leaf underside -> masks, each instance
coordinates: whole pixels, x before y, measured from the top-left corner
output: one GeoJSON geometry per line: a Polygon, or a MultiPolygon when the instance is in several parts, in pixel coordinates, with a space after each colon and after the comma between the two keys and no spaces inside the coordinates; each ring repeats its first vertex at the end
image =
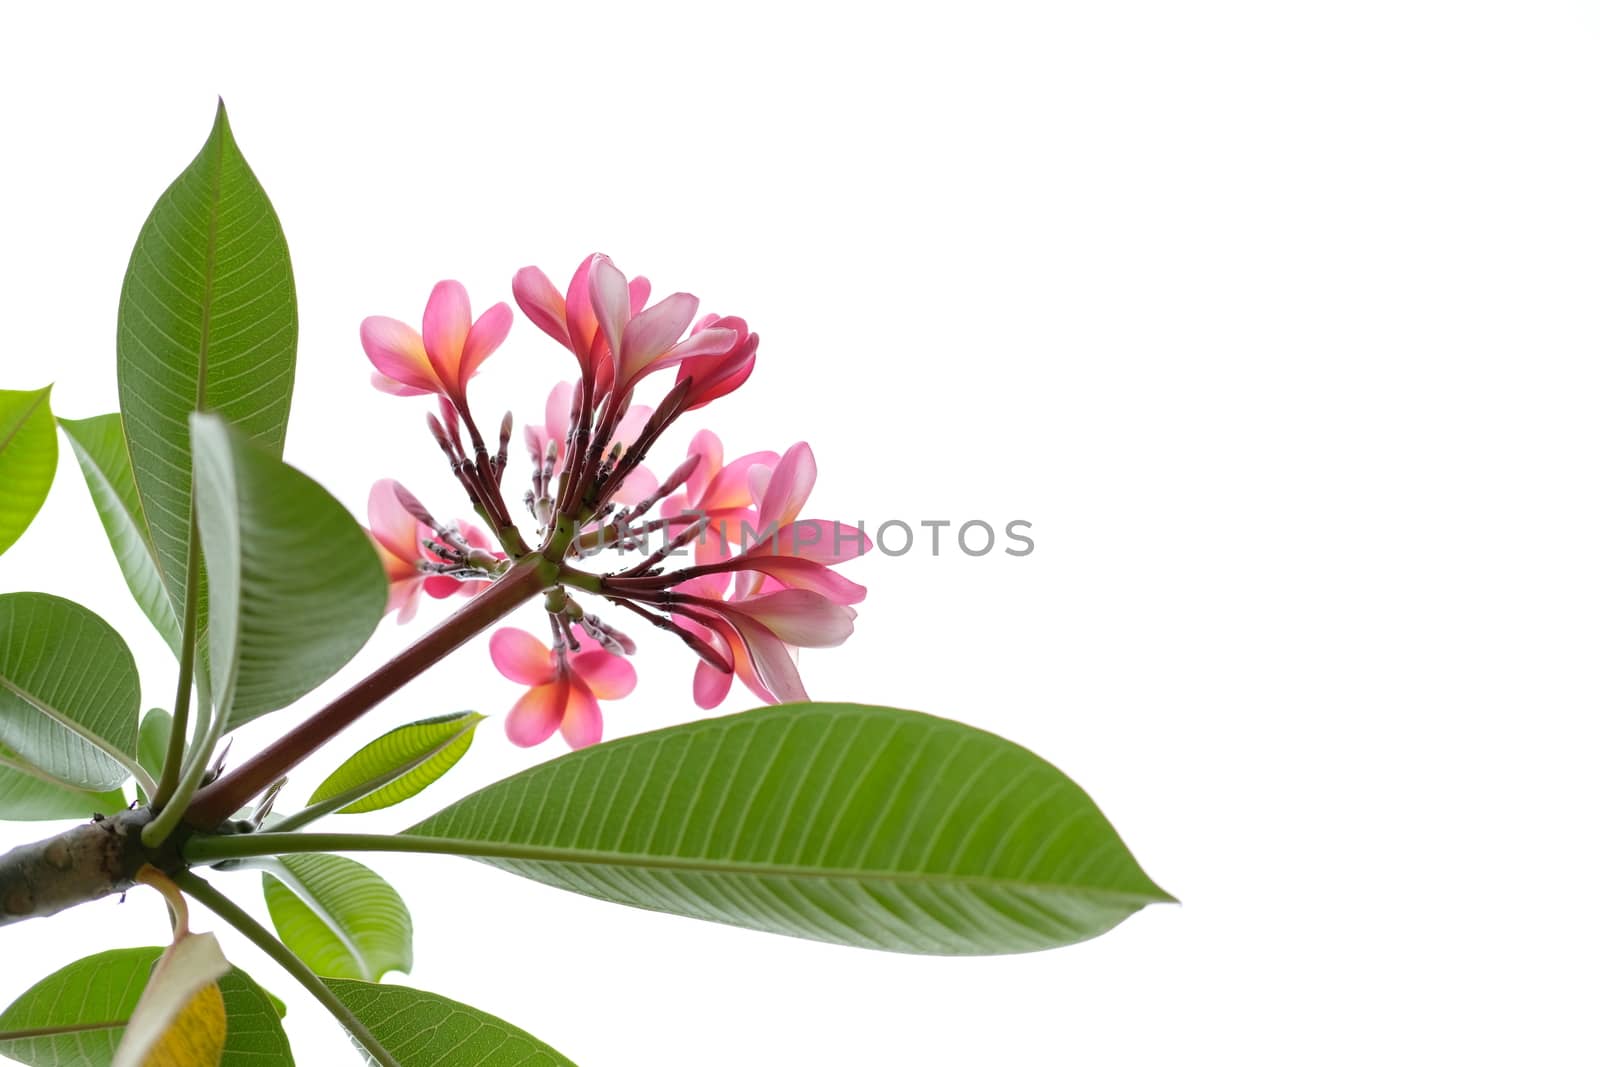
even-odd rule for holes
{"type": "Polygon", "coordinates": [[[463,757],[471,745],[476,726],[485,717],[478,713],[464,712],[420,721],[391,730],[365,746],[333,772],[312,794],[307,803],[314,804],[331,799],[408,766],[412,768],[372,793],[340,809],[340,813],[351,814],[382,809],[409,799],[436,781],[463,757]]]}
{"type": "Polygon", "coordinates": [[[412,964],[412,919],[398,893],[379,875],[355,861],[336,855],[307,854],[281,857],[277,869],[263,874],[263,888],[272,922],[282,941],[318,975],[375,981],[390,971],[408,972],[412,964]]]}
{"type": "Polygon", "coordinates": [[[403,1067],[574,1067],[573,1063],[551,1047],[506,1022],[470,1006],[434,994],[399,986],[330,979],[329,987],[403,1067]]]}
{"type": "Polygon", "coordinates": [[[34,391],[0,390],[0,554],[12,546],[31,523],[47,496],[56,471],[58,451],[49,404],[50,387],[34,391]]]}
{"type": "Polygon", "coordinates": [[[70,601],[45,594],[26,592],[0,595],[0,742],[32,765],[73,786],[91,790],[113,790],[129,777],[127,769],[107,751],[120,752],[130,761],[135,750],[140,682],[129,649],[112,628],[95,614],[70,601]]]}

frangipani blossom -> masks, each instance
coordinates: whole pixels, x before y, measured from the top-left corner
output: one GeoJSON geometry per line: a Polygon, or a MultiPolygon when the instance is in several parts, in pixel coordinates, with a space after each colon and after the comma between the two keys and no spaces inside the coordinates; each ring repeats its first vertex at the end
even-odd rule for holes
{"type": "MultiPolygon", "coordinates": [[[[809,589],[781,589],[775,592],[743,600],[723,600],[715,597],[690,595],[682,596],[675,607],[679,616],[715,637],[714,648],[731,656],[733,671],[758,698],[770,703],[809,700],[790,651],[791,647],[832,647],[842,643],[853,631],[856,610],[809,589]]],[[[697,667],[694,696],[702,708],[715,707],[726,696],[731,675],[714,678],[714,669],[704,662],[697,667]]]]}
{"type": "MultiPolygon", "coordinates": [[[[407,504],[416,499],[395,480],[385,478],[375,483],[369,493],[368,508],[369,531],[389,582],[389,598],[386,611],[398,611],[397,622],[404,624],[414,618],[422,592],[438,600],[458,594],[474,596],[490,584],[488,580],[465,580],[436,572],[452,562],[424,545],[424,539],[436,538],[440,534],[419,518],[407,504]]],[[[484,532],[470,523],[458,521],[452,531],[466,544],[492,558],[503,559],[484,532]]]]}
{"type": "Polygon", "coordinates": [[[720,439],[711,430],[702,430],[691,440],[687,455],[699,458],[681,493],[668,498],[662,505],[662,514],[676,525],[686,525],[704,516],[707,528],[695,545],[696,564],[705,564],[728,558],[744,536],[757,530],[756,498],[751,487],[751,472],[757,468],[771,468],[779,462],[778,453],[767,451],[751,453],[723,464],[724,449],[720,439]]]}
{"type": "Polygon", "coordinates": [[[402,321],[382,316],[371,316],[361,323],[361,342],[366,353],[376,370],[371,381],[380,390],[398,395],[436,394],[449,398],[458,409],[464,409],[467,382],[507,336],[513,316],[505,302],[495,304],[474,322],[465,288],[458,282],[447,280],[436,284],[424,310],[421,334],[402,321]]]}
{"type": "MultiPolygon", "coordinates": [[[[645,375],[695,359],[727,356],[742,345],[748,347],[748,361],[753,363],[754,345],[752,336],[728,325],[706,323],[684,338],[698,308],[698,299],[689,293],[674,293],[648,308],[649,282],[641,277],[630,280],[603,254],[589,256],[575,271],[564,297],[539,267],[524,267],[513,279],[513,292],[519,306],[534,324],[574,353],[595,402],[610,394],[620,406],[645,375]]],[[[722,391],[727,392],[744,380],[735,373],[722,375],[739,379],[722,391]]]]}
{"type": "Polygon", "coordinates": [[[509,680],[530,687],[509,712],[505,727],[509,740],[526,748],[548,739],[559,727],[565,740],[574,749],[597,743],[602,737],[602,718],[598,700],[617,700],[631,693],[637,681],[633,666],[624,658],[604,650],[585,635],[577,635],[577,649],[554,652],[531,634],[517,628],[501,628],[490,641],[491,656],[498,671],[509,680]]]}

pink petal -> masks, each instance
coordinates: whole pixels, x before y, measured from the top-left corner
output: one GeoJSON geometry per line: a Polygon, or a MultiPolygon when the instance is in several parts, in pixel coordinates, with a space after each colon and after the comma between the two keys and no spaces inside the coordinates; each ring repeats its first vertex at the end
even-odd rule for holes
{"type": "Polygon", "coordinates": [[[779,555],[744,555],[730,561],[730,569],[735,572],[754,571],[769,576],[788,588],[809,590],[819,594],[836,604],[845,605],[860,603],[866,597],[866,588],[839,575],[821,563],[806,559],[779,555]]]}
{"type": "Polygon", "coordinates": [[[440,392],[442,386],[427,357],[423,340],[411,327],[397,320],[382,316],[371,316],[363,320],[360,330],[361,341],[366,355],[380,374],[399,385],[421,392],[440,392]]]}
{"type": "Polygon", "coordinates": [[[650,281],[645,276],[639,276],[632,279],[628,284],[630,316],[636,315],[642,310],[647,302],[651,289],[650,281]]]}
{"type": "Polygon", "coordinates": [[[508,627],[497,630],[491,638],[490,645],[491,658],[496,668],[503,676],[516,683],[534,686],[544,685],[556,676],[557,670],[549,649],[534,636],[523,630],[508,627]]]}
{"type": "Polygon", "coordinates": [[[570,347],[566,324],[565,302],[560,293],[550,280],[539,268],[530,266],[518,271],[513,280],[513,294],[518,305],[527,317],[540,329],[563,345],[570,347]]]}
{"type": "Polygon", "coordinates": [[[626,658],[603,650],[585,651],[572,658],[572,667],[584,681],[596,698],[604,700],[620,699],[630,694],[636,686],[637,679],[635,669],[626,658]]]}
{"type": "Polygon", "coordinates": [[[795,664],[785,643],[771,631],[752,619],[744,618],[737,626],[738,633],[742,640],[756,684],[750,686],[751,678],[746,678],[747,684],[758,697],[769,702],[786,702],[805,701],[809,699],[795,664]]]}
{"type": "Polygon", "coordinates": [[[654,493],[659,486],[659,482],[653,473],[641,465],[635,468],[626,475],[618,487],[612,494],[611,499],[620,505],[626,506],[640,503],[654,493]]]}
{"type": "Polygon", "coordinates": [[[872,544],[867,534],[857,525],[830,520],[802,519],[778,530],[761,544],[750,549],[754,553],[800,558],[829,565],[856,558],[871,550],[872,544]]]}
{"type": "Polygon", "coordinates": [[[450,391],[458,391],[464,379],[460,373],[463,347],[472,323],[470,305],[465,289],[458,281],[446,280],[438,283],[432,291],[423,316],[422,337],[427,356],[440,382],[450,391]]]}
{"type": "Polygon", "coordinates": [[[685,488],[688,498],[697,502],[701,501],[706,488],[722,468],[723,448],[719,438],[711,430],[701,430],[691,440],[687,455],[701,457],[700,462],[688,478],[685,488]]]}
{"type": "Polygon", "coordinates": [[[374,370],[371,375],[371,384],[378,390],[392,395],[403,396],[428,395],[432,390],[419,389],[396,381],[374,370]]]}
{"type": "Polygon", "coordinates": [[[760,496],[755,487],[757,480],[763,488],[770,477],[772,467],[780,461],[776,452],[758,452],[737,458],[721,470],[700,499],[700,505],[707,510],[750,507],[760,496]]]}
{"type": "Polygon", "coordinates": [[[797,518],[815,484],[817,473],[816,462],[807,442],[800,442],[790,448],[775,467],[769,481],[761,495],[758,524],[759,529],[776,529],[786,526],[797,518]]]}
{"type": "Polygon", "coordinates": [[[424,591],[434,599],[447,599],[461,591],[463,583],[457,579],[442,575],[430,575],[425,578],[423,584],[424,591]]]}
{"type": "Polygon", "coordinates": [[[567,333],[570,340],[570,345],[586,375],[593,372],[590,356],[591,344],[597,332],[597,320],[590,301],[589,276],[594,261],[602,257],[596,254],[584,260],[575,271],[568,287],[565,304],[567,333]]]}
{"type": "Polygon", "coordinates": [[[606,256],[597,256],[592,263],[589,275],[589,295],[601,331],[613,355],[621,351],[621,339],[630,317],[628,284],[625,277],[606,256]]]}
{"type": "Polygon", "coordinates": [[[478,318],[468,332],[464,343],[461,361],[459,379],[463,386],[475,373],[484,360],[504,342],[512,323],[512,316],[509,306],[502,302],[494,305],[478,318]]]}
{"type": "Polygon", "coordinates": [[[562,722],[567,702],[567,684],[558,680],[532,688],[519,699],[508,714],[505,724],[506,734],[513,744],[523,747],[537,745],[550,737],[562,722]]]}
{"type": "Polygon", "coordinates": [[[400,502],[396,492],[399,483],[392,479],[381,479],[369,490],[368,509],[369,528],[375,540],[392,554],[413,567],[420,556],[420,525],[415,518],[400,502]]]}
{"type": "Polygon", "coordinates": [[[627,325],[622,334],[619,387],[625,389],[652,363],[674,345],[692,320],[698,304],[697,298],[687,293],[675,293],[637,315],[627,325]]]}
{"type": "Polygon", "coordinates": [[[602,734],[602,716],[600,707],[594,696],[580,680],[573,679],[570,684],[564,713],[560,724],[563,737],[574,750],[600,742],[602,734]]]}
{"type": "Polygon", "coordinates": [[[654,411],[650,405],[637,404],[629,407],[618,423],[612,438],[613,442],[619,442],[626,446],[635,442],[654,411]]]}
{"type": "Polygon", "coordinates": [[[719,706],[726,698],[731,688],[733,673],[719,671],[702,659],[697,665],[693,681],[693,695],[697,706],[704,710],[710,710],[719,706]]]}
{"type": "Polygon", "coordinates": [[[402,624],[409,622],[416,614],[419,604],[422,582],[416,578],[406,582],[391,585],[389,601],[385,611],[398,610],[397,623],[402,624]]]}
{"type": "Polygon", "coordinates": [[[552,388],[545,406],[545,428],[547,433],[556,440],[563,443],[570,429],[575,385],[569,382],[560,382],[552,388]]]}
{"type": "Polygon", "coordinates": [[[784,643],[804,647],[832,647],[842,643],[853,631],[854,612],[848,607],[835,603],[819,593],[806,589],[790,588],[729,605],[729,610],[756,620],[784,643]]]}

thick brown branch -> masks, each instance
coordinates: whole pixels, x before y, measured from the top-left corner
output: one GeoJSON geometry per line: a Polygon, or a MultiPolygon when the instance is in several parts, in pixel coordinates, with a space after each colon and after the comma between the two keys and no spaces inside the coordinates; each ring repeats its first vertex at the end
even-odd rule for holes
{"type": "Polygon", "coordinates": [[[0,856],[0,925],[51,915],[76,905],[126,890],[132,886],[135,873],[152,859],[140,843],[140,831],[151,815],[147,809],[119,813],[84,824],[56,836],[15,848],[0,856]]]}

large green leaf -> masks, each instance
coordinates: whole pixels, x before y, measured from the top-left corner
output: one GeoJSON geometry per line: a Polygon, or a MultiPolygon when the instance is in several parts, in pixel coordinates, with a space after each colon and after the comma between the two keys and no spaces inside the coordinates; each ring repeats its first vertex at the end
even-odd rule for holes
{"type": "Polygon", "coordinates": [[[0,745],[0,820],[24,821],[86,818],[95,814],[109,815],[127,806],[126,797],[119,791],[98,792],[81,789],[54,778],[23,760],[14,752],[0,745]]]}
{"type": "MultiPolygon", "coordinates": [[[[111,950],[74,962],[35,984],[0,1015],[0,1054],[32,1067],[108,1067],[130,1016],[163,949],[151,947],[111,950]]],[[[294,1061],[278,1015],[266,992],[236,968],[218,980],[229,1020],[221,1067],[292,1067],[294,1061]]]]}
{"type": "Polygon", "coordinates": [[[281,456],[294,376],[297,315],[288,249],[274,210],[236,145],[220,102],[214,126],[199,154],[157,201],[135,244],[124,281],[118,316],[118,384],[131,464],[161,574],[178,618],[183,617],[191,524],[191,463],[189,415],[198,409],[219,412],[270,455],[281,456]]]}
{"type": "Polygon", "coordinates": [[[182,623],[168,595],[153,545],[147,518],[136,488],[120,414],[113,413],[80,420],[58,419],[77,458],[109,542],[134,599],[175,654],[181,649],[182,623]]]}
{"type": "Polygon", "coordinates": [[[263,876],[263,888],[272,921],[282,941],[319,975],[375,981],[391,970],[409,972],[412,962],[412,920],[398,893],[374,871],[354,861],[335,855],[304,854],[281,857],[263,876]]]}
{"type": "Polygon", "coordinates": [[[42,506],[54,477],[58,456],[49,403],[50,386],[36,391],[0,390],[0,487],[0,554],[9,548],[22,534],[42,506]]]}
{"type": "Polygon", "coordinates": [[[396,985],[379,985],[358,981],[329,979],[328,986],[403,1067],[574,1067],[573,1063],[551,1047],[506,1022],[470,1006],[430,993],[396,985]]]}
{"type": "Polygon", "coordinates": [[[313,793],[308,803],[315,804],[358,790],[367,784],[388,779],[386,784],[338,810],[342,813],[358,813],[389,807],[417,794],[438,779],[462,758],[472,743],[475,728],[484,718],[483,714],[464,712],[424,720],[391,730],[364,747],[332,773],[313,793]]]}
{"type": "Polygon", "coordinates": [[[488,786],[405,833],[446,840],[498,867],[554,886],[621,903],[800,937],[898,951],[944,954],[1005,953],[1069,944],[1101,934],[1147,904],[1171,899],[1146,876],[1091,799],[1060,771],[1016,744],[961,724],[913,712],[848,704],[793,704],[692,723],[580,750],[488,786]]]}
{"type": "Polygon", "coordinates": [[[43,593],[0,594],[0,742],[46,773],[69,784],[92,790],[113,790],[129,776],[125,765],[132,764],[138,718],[139,682],[130,650],[112,628],[95,614],[70,601],[43,593]]]}
{"type": "Polygon", "coordinates": [[[367,534],[329,493],[309,478],[251,443],[216,415],[197,414],[191,417],[196,459],[196,506],[210,595],[208,649],[216,701],[230,728],[293,702],[328,678],[359,650],[381,619],[388,595],[385,574],[367,534]]]}

